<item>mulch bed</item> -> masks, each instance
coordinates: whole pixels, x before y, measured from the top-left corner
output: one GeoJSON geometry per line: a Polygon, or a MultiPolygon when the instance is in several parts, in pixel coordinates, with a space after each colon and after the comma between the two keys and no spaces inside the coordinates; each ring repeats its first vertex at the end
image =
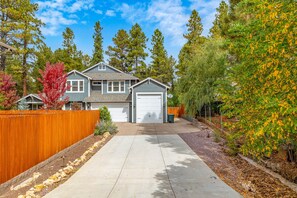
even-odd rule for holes
{"type": "Polygon", "coordinates": [[[202,127],[201,132],[191,133],[187,133],[179,134],[180,136],[191,148],[222,180],[238,192],[245,197],[297,197],[297,193],[290,188],[280,182],[279,180],[250,164],[238,156],[232,156],[228,155],[225,151],[224,140],[222,139],[218,143],[214,141],[214,135],[212,131],[204,124],[200,123],[202,127]]]}
{"type": "MultiPolygon", "coordinates": [[[[18,195],[22,195],[26,194],[27,191],[35,185],[41,183],[55,173],[60,169],[66,166],[69,161],[72,161],[78,158],[91,146],[98,141],[102,139],[102,136],[90,136],[88,138],[69,150],[62,156],[64,157],[58,157],[53,160],[49,163],[34,172],[36,172],[42,173],[40,174],[42,175],[37,178],[34,183],[29,186],[20,189],[15,191],[11,191],[9,187],[3,190],[3,192],[0,192],[0,197],[17,197],[18,195]]],[[[74,172],[71,175],[59,183],[56,183],[49,187],[44,189],[40,192],[38,194],[39,196],[43,196],[67,180],[74,172]]],[[[76,171],[77,170],[93,156],[103,145],[100,146],[94,150],[92,154],[87,156],[87,160],[83,163],[76,167],[76,171]]],[[[30,174],[21,181],[13,185],[16,186],[31,177],[32,177],[32,174],[30,174]]],[[[111,139],[111,135],[106,141],[105,143],[109,141],[111,139]]]]}

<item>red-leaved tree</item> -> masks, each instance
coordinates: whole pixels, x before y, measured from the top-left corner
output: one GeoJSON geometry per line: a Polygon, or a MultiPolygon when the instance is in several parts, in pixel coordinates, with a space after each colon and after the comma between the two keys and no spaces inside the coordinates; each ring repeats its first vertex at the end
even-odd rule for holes
{"type": "Polygon", "coordinates": [[[0,109],[8,110],[13,108],[16,104],[17,99],[18,101],[17,91],[15,86],[16,84],[12,79],[11,75],[5,74],[4,72],[0,72],[0,109]]]}
{"type": "Polygon", "coordinates": [[[44,104],[44,109],[48,109],[55,110],[62,109],[63,105],[68,102],[68,97],[63,98],[64,94],[68,87],[67,86],[67,76],[64,70],[64,64],[62,63],[58,63],[54,64],[46,63],[46,67],[44,71],[40,70],[41,78],[37,79],[42,83],[43,87],[43,91],[39,92],[39,96],[42,100],[44,104]]]}

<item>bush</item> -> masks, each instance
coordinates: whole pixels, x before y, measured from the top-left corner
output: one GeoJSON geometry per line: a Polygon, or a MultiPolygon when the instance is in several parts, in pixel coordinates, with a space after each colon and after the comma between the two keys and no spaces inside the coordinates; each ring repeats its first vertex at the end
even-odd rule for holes
{"type": "Polygon", "coordinates": [[[111,122],[112,121],[110,113],[107,107],[105,106],[104,106],[99,109],[100,113],[100,120],[103,121],[110,121],[111,122]]]}
{"type": "Polygon", "coordinates": [[[110,132],[108,133],[113,134],[117,132],[118,132],[117,126],[113,123],[110,121],[101,120],[101,122],[96,124],[94,135],[101,135],[106,132],[110,132]]]}

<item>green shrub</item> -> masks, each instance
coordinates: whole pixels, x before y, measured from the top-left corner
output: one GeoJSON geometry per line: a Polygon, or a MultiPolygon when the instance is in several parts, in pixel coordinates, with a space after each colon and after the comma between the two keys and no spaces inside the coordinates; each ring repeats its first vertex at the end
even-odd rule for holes
{"type": "Polygon", "coordinates": [[[100,123],[99,123],[96,125],[94,135],[101,135],[106,132],[110,132],[108,133],[113,134],[117,132],[118,132],[117,126],[113,123],[110,121],[101,120],[100,123]]]}
{"type": "Polygon", "coordinates": [[[103,121],[110,121],[111,122],[112,121],[110,113],[107,107],[105,106],[104,106],[99,109],[100,113],[100,120],[103,121]]]}

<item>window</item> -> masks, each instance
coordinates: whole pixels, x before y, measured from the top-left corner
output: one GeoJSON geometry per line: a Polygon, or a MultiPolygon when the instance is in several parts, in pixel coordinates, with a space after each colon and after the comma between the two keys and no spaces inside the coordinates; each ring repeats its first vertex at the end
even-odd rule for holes
{"type": "Polygon", "coordinates": [[[70,86],[67,90],[67,92],[83,92],[84,90],[84,81],[82,80],[68,80],[67,83],[67,87],[68,85],[70,86]]]}
{"type": "Polygon", "coordinates": [[[100,81],[92,81],[92,84],[93,88],[91,89],[101,91],[102,89],[102,82],[100,81]]]}
{"type": "Polygon", "coordinates": [[[125,82],[123,81],[109,81],[108,84],[108,92],[111,93],[121,93],[125,92],[125,82]]]}
{"type": "Polygon", "coordinates": [[[99,66],[98,64],[98,69],[99,71],[103,71],[106,70],[106,65],[102,64],[100,64],[99,66]]]}

